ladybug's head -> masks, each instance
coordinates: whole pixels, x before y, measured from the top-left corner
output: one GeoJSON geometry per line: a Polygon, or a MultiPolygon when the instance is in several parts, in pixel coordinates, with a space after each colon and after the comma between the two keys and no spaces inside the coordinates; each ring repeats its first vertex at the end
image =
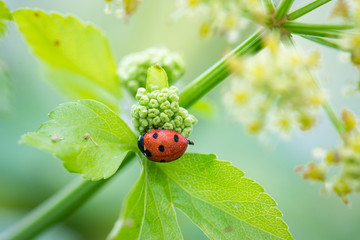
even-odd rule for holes
{"type": "Polygon", "coordinates": [[[145,154],[144,141],[144,135],[140,135],[138,138],[138,146],[141,152],[145,154]]]}

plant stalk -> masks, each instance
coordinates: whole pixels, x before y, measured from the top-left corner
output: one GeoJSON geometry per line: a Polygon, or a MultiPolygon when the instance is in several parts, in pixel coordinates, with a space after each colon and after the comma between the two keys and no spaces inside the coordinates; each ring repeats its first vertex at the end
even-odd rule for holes
{"type": "Polygon", "coordinates": [[[325,29],[317,28],[313,28],[304,26],[304,27],[297,26],[293,26],[293,25],[286,23],[288,24],[284,24],[284,29],[291,33],[295,34],[304,35],[308,35],[318,37],[334,38],[337,39],[347,34],[347,33],[340,30],[333,29],[329,29],[323,28],[325,29]]]}
{"type": "Polygon", "coordinates": [[[292,22],[286,22],[284,25],[285,28],[294,28],[310,30],[323,31],[333,31],[335,32],[339,30],[346,30],[353,29],[354,27],[354,25],[346,24],[316,24],[310,23],[292,22]]]}
{"type": "Polygon", "coordinates": [[[227,62],[235,56],[239,56],[259,50],[259,48],[261,45],[261,35],[264,30],[260,29],[254,34],[225,56],[192,82],[184,89],[180,95],[179,105],[183,107],[187,108],[194,104],[198,100],[226,78],[231,74],[227,66],[227,62]]]}
{"type": "Polygon", "coordinates": [[[306,14],[329,2],[333,0],[317,0],[301,8],[294,11],[288,15],[288,20],[293,20],[297,19],[306,14]]]}
{"type": "Polygon", "coordinates": [[[263,0],[264,5],[269,13],[272,13],[274,10],[274,6],[272,0],[263,0]]]}
{"type": "MultiPolygon", "coordinates": [[[[33,210],[16,224],[4,232],[0,234],[0,239],[17,240],[30,239],[37,235],[47,228],[64,219],[73,213],[110,180],[108,179],[93,181],[85,180],[80,177],[77,177],[60,191],[58,192],[33,210]]],[[[117,173],[121,171],[130,161],[135,155],[133,152],[129,152],[120,167],[117,173]]]]}
{"type": "Polygon", "coordinates": [[[279,7],[276,12],[275,14],[275,18],[279,20],[283,19],[286,15],[288,12],[294,1],[295,0],[282,0],[282,1],[279,6],[279,7]]]}
{"type": "Polygon", "coordinates": [[[310,36],[302,35],[298,35],[304,38],[319,44],[332,48],[343,51],[348,51],[342,47],[338,44],[335,43],[322,38],[310,36]]]}

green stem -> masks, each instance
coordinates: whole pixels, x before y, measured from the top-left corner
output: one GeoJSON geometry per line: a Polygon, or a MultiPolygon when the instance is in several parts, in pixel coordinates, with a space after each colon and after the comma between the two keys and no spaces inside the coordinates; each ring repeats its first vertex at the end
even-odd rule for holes
{"type": "Polygon", "coordinates": [[[288,15],[288,19],[290,20],[294,20],[308,13],[325,4],[333,0],[317,0],[313,2],[297,10],[296,10],[288,15]]]}
{"type": "MultiPolygon", "coordinates": [[[[293,34],[308,35],[317,37],[336,38],[340,38],[345,35],[347,34],[347,33],[340,30],[328,28],[324,27],[325,28],[316,28],[315,24],[313,28],[308,26],[312,24],[300,24],[298,23],[294,24],[296,25],[287,23],[285,24],[284,25],[284,29],[293,34]]],[[[345,26],[343,26],[333,25],[333,27],[337,27],[340,28],[345,26]]]]}
{"type": "Polygon", "coordinates": [[[274,11],[274,6],[272,0],[263,0],[263,2],[268,12],[271,13],[274,11]]]}
{"type": "Polygon", "coordinates": [[[179,105],[183,107],[187,108],[194,104],[198,100],[212,89],[230,75],[230,71],[228,70],[227,63],[231,58],[255,51],[257,51],[261,45],[261,35],[263,31],[262,28],[242,43],[236,48],[211,67],[205,72],[192,82],[184,89],[180,95],[179,105]]]}
{"type": "Polygon", "coordinates": [[[346,132],[346,128],[342,122],[340,120],[335,113],[334,109],[332,107],[329,103],[330,102],[326,102],[323,106],[323,108],[325,112],[331,121],[333,125],[339,134],[342,138],[345,136],[346,132]]]}
{"type": "Polygon", "coordinates": [[[344,24],[316,24],[310,23],[292,22],[286,22],[284,25],[285,28],[294,28],[305,29],[321,31],[321,30],[326,31],[331,31],[346,30],[353,29],[354,27],[354,25],[344,24]]]}
{"type": "Polygon", "coordinates": [[[304,38],[319,44],[336,49],[338,50],[347,51],[346,49],[345,49],[341,46],[340,45],[330,41],[326,40],[322,38],[309,36],[303,35],[298,35],[304,38]]]}
{"type": "Polygon", "coordinates": [[[281,1],[280,5],[275,14],[275,18],[279,20],[284,18],[288,12],[290,8],[294,1],[295,0],[282,0],[282,3],[281,1]]]}
{"type": "MultiPolygon", "coordinates": [[[[7,239],[11,240],[22,239],[30,239],[32,238],[47,228],[69,216],[87,201],[93,194],[107,183],[109,179],[93,181],[84,180],[80,178],[77,178],[60,191],[47,200],[35,209],[33,210],[16,224],[1,234],[0,235],[0,239],[7,239]]],[[[133,152],[129,152],[124,160],[118,171],[122,170],[130,161],[135,155],[133,152]]]]}

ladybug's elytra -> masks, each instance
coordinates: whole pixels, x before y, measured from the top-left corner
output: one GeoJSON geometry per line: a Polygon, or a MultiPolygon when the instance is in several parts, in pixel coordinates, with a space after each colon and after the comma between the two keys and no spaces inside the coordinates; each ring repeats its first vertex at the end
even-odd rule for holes
{"type": "Polygon", "coordinates": [[[148,132],[143,135],[140,135],[138,139],[138,146],[141,152],[145,154],[148,159],[157,162],[170,162],[175,160],[179,158],[183,155],[187,148],[188,144],[193,145],[195,144],[192,141],[188,140],[182,135],[175,131],[171,130],[160,129],[156,129],[148,132]]]}

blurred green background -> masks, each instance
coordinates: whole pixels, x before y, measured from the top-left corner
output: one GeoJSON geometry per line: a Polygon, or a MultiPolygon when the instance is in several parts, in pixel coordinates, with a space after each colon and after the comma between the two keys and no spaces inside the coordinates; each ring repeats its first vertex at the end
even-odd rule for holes
{"type": "MultiPolygon", "coordinates": [[[[199,122],[190,138],[197,144],[190,151],[205,153],[215,152],[220,159],[229,160],[246,172],[246,176],[255,180],[276,200],[295,239],[360,239],[360,196],[350,195],[351,207],[345,206],[334,193],[324,197],[321,193],[323,185],[302,180],[300,175],[294,173],[294,167],[312,160],[311,152],[314,147],[333,147],[341,143],[340,139],[328,119],[323,113],[316,127],[311,132],[295,133],[290,140],[285,141],[276,136],[272,136],[270,144],[265,145],[255,137],[246,134],[242,126],[230,119],[224,110],[220,100],[226,87],[225,81],[208,95],[216,102],[217,114],[211,118],[199,116],[199,122]]],[[[59,104],[67,100],[60,95],[44,79],[39,62],[31,53],[14,24],[10,24],[9,31],[6,37],[0,40],[0,58],[7,63],[13,86],[12,112],[0,115],[0,232],[64,186],[77,176],[69,173],[61,166],[61,162],[49,154],[28,146],[18,144],[21,135],[29,131],[34,131],[48,118],[47,113],[59,104]]],[[[223,38],[217,37],[205,40],[198,36],[199,19],[194,18],[171,22],[169,16],[175,9],[175,1],[157,0],[145,0],[127,24],[113,16],[104,14],[104,1],[69,0],[59,1],[33,0],[4,0],[12,10],[27,7],[72,14],[99,27],[109,38],[117,62],[127,54],[155,46],[166,46],[171,50],[180,52],[184,57],[187,65],[186,73],[177,84],[180,88],[200,74],[219,59],[228,45],[223,38]]],[[[137,161],[133,161],[122,173],[116,176],[88,202],[67,220],[41,235],[36,239],[103,239],[111,229],[118,216],[123,200],[140,174],[140,168],[137,161]]],[[[359,114],[359,95],[355,95],[344,97],[341,89],[357,78],[357,72],[355,68],[341,61],[338,52],[321,47],[301,39],[296,39],[302,49],[316,49],[322,52],[322,71],[317,74],[331,95],[330,100],[338,113],[344,105],[359,114]]],[[[177,212],[185,239],[207,239],[181,212],[177,212]]],[[[310,22],[327,22],[327,14],[331,9],[331,4],[301,19],[310,22]]],[[[310,1],[299,0],[294,3],[294,9],[310,1]]]]}

